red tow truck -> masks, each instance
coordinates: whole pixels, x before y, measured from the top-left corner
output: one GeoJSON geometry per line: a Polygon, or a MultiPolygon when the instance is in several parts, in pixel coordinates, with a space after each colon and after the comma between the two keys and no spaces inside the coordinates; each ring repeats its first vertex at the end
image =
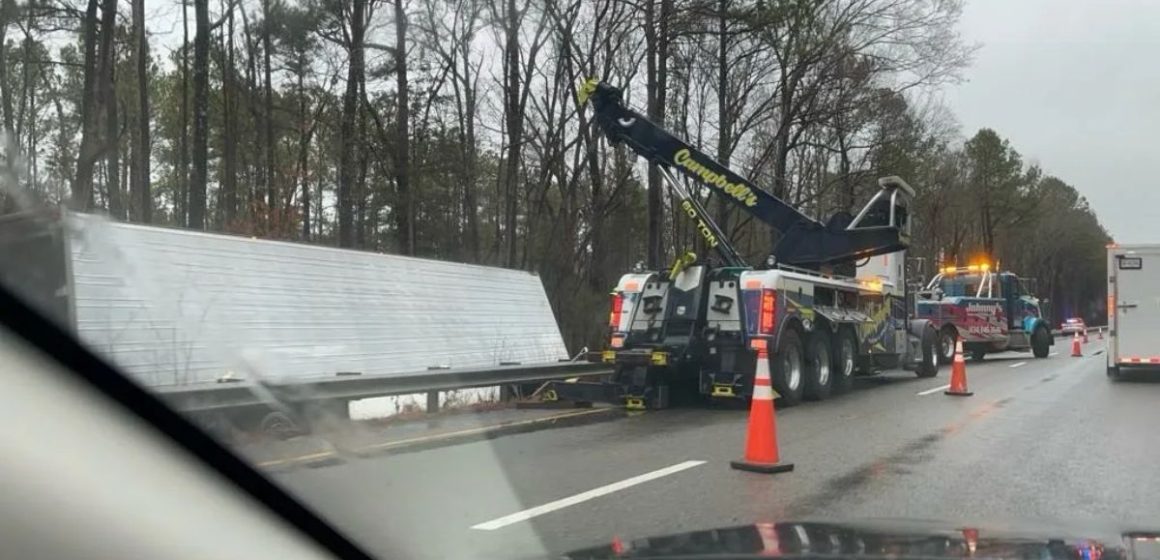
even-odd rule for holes
{"type": "Polygon", "coordinates": [[[952,362],[957,341],[962,340],[964,349],[975,360],[982,360],[986,354],[1007,351],[1025,351],[1030,349],[1037,358],[1046,358],[1054,340],[1042,311],[1040,300],[1031,294],[1028,281],[1010,272],[995,272],[988,262],[961,267],[945,267],[915,296],[915,318],[928,320],[939,332],[938,354],[940,363],[952,362]]]}

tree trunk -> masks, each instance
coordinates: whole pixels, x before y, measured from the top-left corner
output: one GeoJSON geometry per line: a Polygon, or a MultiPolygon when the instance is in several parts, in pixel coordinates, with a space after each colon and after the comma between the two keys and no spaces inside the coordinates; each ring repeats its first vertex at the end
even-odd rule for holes
{"type": "Polygon", "coordinates": [[[189,227],[198,230],[204,230],[206,226],[208,167],[208,108],[209,86],[208,64],[209,44],[209,25],[208,0],[194,0],[195,14],[195,27],[193,75],[193,116],[194,120],[192,145],[192,173],[189,197],[189,227]]]}
{"type": "Polygon", "coordinates": [[[188,4],[187,0],[182,0],[182,17],[183,39],[181,55],[181,128],[179,140],[179,157],[177,189],[174,205],[176,222],[179,227],[188,227],[189,173],[189,139],[188,135],[189,111],[189,67],[188,4]]]}
{"type": "MultiPolygon", "coordinates": [[[[729,5],[729,0],[718,0],[718,23],[717,78],[717,107],[719,128],[717,146],[717,159],[726,169],[730,166],[733,122],[729,109],[730,94],[729,85],[729,42],[727,12],[729,5]]],[[[715,193],[718,227],[724,232],[729,232],[728,219],[728,204],[724,196],[715,193]]]]}
{"type": "Polygon", "coordinates": [[[120,179],[120,152],[117,101],[114,90],[116,57],[114,39],[116,28],[116,10],[117,0],[103,0],[102,11],[100,58],[101,62],[100,85],[102,92],[100,98],[105,106],[105,136],[103,149],[106,156],[107,176],[108,180],[107,189],[109,212],[115,219],[122,220],[126,217],[120,179]]]}
{"type": "Polygon", "coordinates": [[[471,257],[471,262],[479,262],[479,205],[476,193],[478,177],[478,158],[476,142],[476,86],[471,78],[471,64],[469,58],[470,53],[464,44],[463,59],[463,73],[465,120],[464,126],[466,136],[463,150],[466,152],[463,188],[463,197],[464,215],[467,219],[467,252],[471,257]]]}
{"type": "Polygon", "coordinates": [[[338,240],[340,247],[352,247],[354,243],[354,204],[352,193],[357,179],[358,165],[356,149],[361,139],[356,136],[356,119],[359,109],[359,87],[364,71],[364,55],[363,44],[365,29],[364,21],[366,0],[352,0],[353,9],[349,29],[349,62],[346,88],[344,94],[340,130],[340,159],[339,180],[337,196],[338,240]]]}
{"type": "Polygon", "coordinates": [[[362,248],[368,248],[368,200],[367,177],[369,162],[369,148],[366,143],[366,137],[368,112],[366,103],[365,76],[359,82],[359,99],[363,101],[362,110],[358,111],[357,136],[360,140],[356,147],[357,161],[357,175],[354,195],[356,211],[355,228],[356,235],[355,247],[362,248]]]}
{"type": "Polygon", "coordinates": [[[13,110],[11,90],[9,86],[8,69],[7,30],[10,23],[9,18],[16,12],[14,0],[0,0],[0,84],[5,84],[0,90],[0,115],[2,119],[4,130],[11,132],[13,128],[13,110]]]}
{"type": "Polygon", "coordinates": [[[415,211],[410,180],[409,89],[406,50],[407,16],[404,9],[403,0],[396,0],[394,7],[396,42],[394,51],[397,94],[395,153],[395,178],[400,208],[396,208],[399,249],[404,255],[415,255],[414,223],[415,211]]]}
{"type": "Polygon", "coordinates": [[[98,61],[97,54],[98,0],[88,0],[83,25],[84,72],[83,85],[83,98],[92,102],[81,103],[81,139],[76,166],[76,174],[71,191],[71,206],[75,209],[83,211],[91,209],[94,201],[93,184],[93,175],[99,152],[99,144],[97,122],[100,108],[97,103],[98,61]]]}
{"type": "Polygon", "coordinates": [[[138,211],[137,219],[143,223],[150,223],[152,219],[153,200],[151,190],[151,161],[150,118],[148,68],[149,46],[145,30],[144,0],[133,0],[133,15],[137,45],[138,103],[138,125],[137,142],[134,152],[136,156],[135,177],[135,198],[138,211]]]}
{"type": "Polygon", "coordinates": [[[462,46],[463,77],[465,112],[463,127],[465,134],[463,145],[465,166],[464,175],[464,211],[467,223],[466,239],[470,262],[480,262],[480,231],[478,218],[477,185],[477,150],[475,124],[476,110],[476,90],[471,74],[468,44],[466,40],[462,46]]]}
{"type": "Polygon", "coordinates": [[[269,22],[270,14],[270,0],[263,0],[262,4],[263,14],[266,23],[263,27],[264,85],[264,128],[265,158],[264,183],[268,196],[267,200],[269,209],[271,213],[277,209],[279,196],[274,182],[275,158],[273,126],[273,118],[271,54],[271,35],[269,22]]]}
{"type": "MultiPolygon", "coordinates": [[[[220,213],[224,227],[234,226],[237,218],[238,203],[237,170],[238,111],[234,40],[235,26],[233,7],[226,7],[230,11],[227,17],[227,32],[223,38],[226,56],[226,61],[222,68],[223,128],[222,140],[223,150],[222,156],[223,170],[221,181],[220,213]]],[[[265,216],[261,214],[254,216],[256,225],[264,223],[265,216]]],[[[258,207],[257,212],[262,212],[258,207]]]]}
{"type": "Polygon", "coordinates": [[[307,122],[306,103],[306,94],[304,85],[305,73],[300,71],[297,76],[298,107],[300,132],[298,156],[298,177],[301,184],[302,232],[302,241],[309,241],[311,237],[311,206],[310,187],[308,175],[308,163],[309,149],[313,125],[307,122]]]}
{"type": "MultiPolygon", "coordinates": [[[[663,127],[665,118],[667,81],[668,33],[669,17],[672,12],[672,0],[660,0],[660,9],[658,14],[655,0],[645,0],[645,23],[647,90],[647,115],[650,120],[663,127]]],[[[648,173],[647,200],[648,213],[647,256],[647,265],[654,270],[663,267],[665,255],[663,240],[664,214],[664,195],[660,173],[655,165],[650,165],[648,173]]]]}
{"type": "Polygon", "coordinates": [[[504,24],[505,37],[504,54],[504,78],[505,128],[507,132],[507,142],[504,166],[504,217],[507,248],[505,264],[509,267],[515,266],[517,245],[517,198],[523,125],[523,117],[520,113],[520,78],[519,67],[520,45],[519,37],[520,25],[520,13],[517,8],[515,0],[507,0],[506,16],[504,24]]]}

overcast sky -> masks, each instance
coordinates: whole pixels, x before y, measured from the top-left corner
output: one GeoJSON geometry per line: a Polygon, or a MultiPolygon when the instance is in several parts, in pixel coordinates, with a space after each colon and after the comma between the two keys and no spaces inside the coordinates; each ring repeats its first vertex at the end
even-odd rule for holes
{"type": "Polygon", "coordinates": [[[1027,162],[1037,162],[1048,172],[1075,186],[1089,201],[1106,228],[1118,242],[1160,242],[1160,183],[1157,179],[1160,129],[1160,0],[967,0],[961,28],[966,40],[982,44],[973,65],[966,71],[966,83],[948,88],[945,99],[962,124],[962,133],[968,137],[981,127],[990,127],[1011,141],[1027,162]]]}

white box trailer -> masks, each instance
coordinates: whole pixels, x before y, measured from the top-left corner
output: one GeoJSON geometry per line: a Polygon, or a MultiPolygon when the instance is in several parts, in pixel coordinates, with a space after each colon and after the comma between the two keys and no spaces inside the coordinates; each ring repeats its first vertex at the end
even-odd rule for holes
{"type": "Polygon", "coordinates": [[[71,328],[79,338],[147,387],[213,382],[228,377],[302,378],[332,376],[345,373],[386,374],[422,371],[434,367],[483,367],[513,363],[545,363],[567,358],[567,351],[540,279],[528,272],[294,243],[113,222],[93,215],[54,212],[0,217],[0,280],[71,328]]]}
{"type": "Polygon", "coordinates": [[[1108,247],[1107,267],[1108,275],[1108,296],[1107,309],[1109,325],[1109,334],[1107,354],[1107,373],[1110,378],[1117,379],[1123,372],[1131,370],[1160,370],[1160,244],[1113,244],[1108,247]]]}

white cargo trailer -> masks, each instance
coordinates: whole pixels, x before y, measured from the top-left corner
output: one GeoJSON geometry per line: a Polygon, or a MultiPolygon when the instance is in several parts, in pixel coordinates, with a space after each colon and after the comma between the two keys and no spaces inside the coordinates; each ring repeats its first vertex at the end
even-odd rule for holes
{"type": "Polygon", "coordinates": [[[527,272],[287,242],[118,223],[83,213],[22,214],[0,218],[0,278],[76,332],[80,339],[147,386],[167,386],[218,381],[225,377],[307,378],[351,373],[386,374],[421,371],[434,367],[483,367],[513,363],[545,363],[568,357],[540,278],[527,272]]]}
{"type": "Polygon", "coordinates": [[[1107,309],[1109,325],[1109,334],[1107,354],[1107,375],[1113,380],[1118,379],[1122,373],[1132,370],[1160,370],[1160,244],[1113,244],[1108,247],[1107,267],[1108,275],[1108,294],[1107,309]]]}

